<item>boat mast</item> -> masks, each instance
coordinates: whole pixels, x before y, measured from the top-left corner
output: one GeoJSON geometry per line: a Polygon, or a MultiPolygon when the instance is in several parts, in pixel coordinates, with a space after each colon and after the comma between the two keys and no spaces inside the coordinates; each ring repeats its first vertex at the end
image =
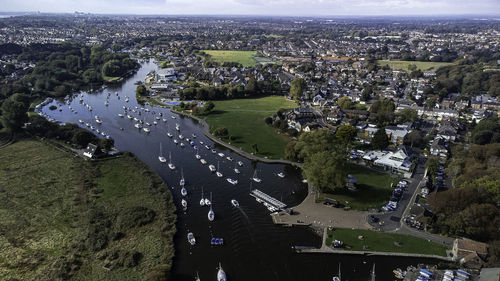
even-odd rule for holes
{"type": "Polygon", "coordinates": [[[372,268],[371,277],[371,281],[375,281],[376,280],[375,271],[375,263],[374,263],[372,268]]]}

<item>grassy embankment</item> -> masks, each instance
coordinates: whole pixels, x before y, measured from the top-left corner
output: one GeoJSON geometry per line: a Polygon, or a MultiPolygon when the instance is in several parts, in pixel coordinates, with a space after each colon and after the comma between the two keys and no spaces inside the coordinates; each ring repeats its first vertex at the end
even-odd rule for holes
{"type": "Polygon", "coordinates": [[[104,76],[103,74],[103,80],[106,82],[111,83],[116,82],[122,77],[114,77],[104,76]]]}
{"type": "Polygon", "coordinates": [[[414,64],[417,68],[418,69],[422,71],[430,70],[434,70],[434,71],[443,66],[453,65],[455,63],[443,62],[433,62],[411,61],[406,61],[390,60],[392,61],[386,60],[378,60],[377,62],[379,66],[381,66],[388,65],[392,70],[401,69],[407,71],[409,71],[408,66],[412,64],[414,64]]]}
{"type": "Polygon", "coordinates": [[[212,57],[213,61],[220,63],[231,62],[239,63],[245,67],[255,66],[256,62],[255,57],[257,51],[242,51],[220,50],[204,50],[204,52],[212,57]]]}
{"type": "Polygon", "coordinates": [[[269,116],[275,113],[281,108],[293,108],[297,105],[291,101],[287,101],[284,97],[274,96],[261,98],[228,100],[222,101],[214,101],[215,107],[213,111],[207,116],[206,120],[209,125],[211,131],[220,127],[226,127],[229,133],[234,139],[233,141],[225,140],[249,153],[255,152],[252,145],[257,144],[258,151],[256,155],[275,159],[284,158],[284,148],[289,140],[287,136],[277,134],[275,128],[265,124],[264,119],[269,116]]]}
{"type": "Polygon", "coordinates": [[[122,157],[95,162],[89,162],[36,140],[22,140],[0,149],[0,217],[0,280],[144,280],[165,275],[169,271],[174,253],[173,240],[176,217],[170,192],[160,178],[150,169],[134,157],[126,154],[122,157]]]}
{"type": "Polygon", "coordinates": [[[356,230],[339,228],[334,230],[328,231],[328,236],[326,241],[327,245],[331,245],[334,239],[342,241],[346,245],[350,247],[352,251],[366,251],[389,252],[407,253],[433,255],[446,256],[446,246],[427,241],[427,240],[411,236],[391,233],[384,233],[367,230],[356,230]],[[363,236],[363,238],[359,240],[358,236],[363,236]]]}
{"type": "Polygon", "coordinates": [[[391,188],[391,183],[397,184],[398,180],[385,173],[381,173],[359,165],[349,164],[348,173],[353,175],[358,181],[356,191],[344,190],[333,194],[329,193],[322,193],[320,196],[320,200],[326,197],[334,199],[343,204],[357,210],[367,210],[375,208],[379,208],[390,199],[394,187],[391,188]]]}

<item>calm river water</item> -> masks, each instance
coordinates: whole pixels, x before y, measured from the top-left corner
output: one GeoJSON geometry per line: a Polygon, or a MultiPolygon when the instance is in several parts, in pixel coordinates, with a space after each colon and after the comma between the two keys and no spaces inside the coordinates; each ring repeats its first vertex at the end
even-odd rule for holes
{"type": "Polygon", "coordinates": [[[77,123],[81,120],[108,134],[115,139],[115,146],[122,151],[130,151],[157,172],[171,189],[178,211],[178,232],[175,238],[175,254],[172,281],[193,280],[198,271],[201,280],[216,280],[216,268],[220,262],[230,280],[247,281],[285,280],[289,281],[330,280],[338,271],[339,262],[341,264],[342,280],[360,281],[369,280],[372,264],[375,263],[377,280],[394,280],[392,270],[397,267],[403,268],[420,263],[433,263],[433,260],[395,257],[367,257],[352,255],[310,254],[297,254],[292,251],[291,246],[320,246],[322,240],[308,228],[277,226],[273,224],[268,210],[249,195],[250,188],[257,188],[291,206],[299,204],[306,196],[307,188],[301,181],[300,171],[293,167],[279,164],[267,164],[252,162],[222,147],[215,146],[216,154],[200,145],[200,141],[213,147],[214,143],[204,136],[202,126],[192,119],[179,116],[164,108],[145,106],[150,112],[142,111],[141,115],[130,111],[130,115],[151,124],[159,117],[158,124],[150,126],[150,134],[134,128],[135,122],[126,117],[120,118],[117,114],[124,113],[123,106],[133,109],[141,107],[135,99],[135,82],[144,79],[147,73],[157,67],[152,61],[143,64],[137,73],[122,83],[91,94],[83,93],[83,102],[92,106],[94,110],[88,111],[76,95],[69,104],[77,113],[73,113],[63,101],[56,101],[44,107],[42,111],[61,122],[77,123]],[[180,125],[180,133],[185,137],[193,139],[192,134],[198,135],[194,140],[199,148],[199,153],[208,163],[204,166],[195,157],[196,151],[184,140],[186,146],[182,148],[166,135],[169,131],[180,142],[175,125],[180,125]],[[182,170],[186,181],[188,209],[182,212],[179,182],[182,170]],[[212,197],[215,222],[208,222],[207,215],[209,208],[200,206],[199,202],[202,197],[202,189],[205,198],[212,197]],[[170,158],[177,169],[172,172],[165,163],[158,162],[161,142],[164,157],[170,158]],[[208,164],[219,165],[224,177],[219,178],[209,170],[208,164]],[[211,237],[224,238],[225,246],[210,246],[211,237]],[[191,246],[187,241],[186,235],[190,231],[194,233],[198,244],[191,246]],[[251,178],[256,170],[263,182],[251,184],[251,178]],[[241,174],[235,174],[233,170],[237,161],[242,161],[241,174]],[[240,182],[234,186],[226,182],[226,177],[236,178],[240,182]],[[230,199],[238,200],[241,206],[237,209],[231,205],[230,199]],[[98,125],[95,121],[95,114],[104,122],[98,125]],[[58,105],[58,110],[48,110],[51,104],[58,105]],[[279,178],[276,174],[282,172],[286,178],[279,178]],[[109,92],[109,106],[104,105],[109,92]],[[226,160],[226,156],[233,157],[233,161],[226,160]],[[219,152],[225,153],[224,157],[217,156],[219,152]]]}

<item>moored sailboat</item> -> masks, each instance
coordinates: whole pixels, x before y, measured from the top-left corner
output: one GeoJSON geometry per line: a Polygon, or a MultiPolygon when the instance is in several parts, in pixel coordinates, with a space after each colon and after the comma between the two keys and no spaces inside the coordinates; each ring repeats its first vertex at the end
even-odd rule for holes
{"type": "Polygon", "coordinates": [[[162,149],[162,144],[160,141],[160,154],[158,158],[160,162],[164,163],[166,162],[166,158],[163,156],[162,149]]]}

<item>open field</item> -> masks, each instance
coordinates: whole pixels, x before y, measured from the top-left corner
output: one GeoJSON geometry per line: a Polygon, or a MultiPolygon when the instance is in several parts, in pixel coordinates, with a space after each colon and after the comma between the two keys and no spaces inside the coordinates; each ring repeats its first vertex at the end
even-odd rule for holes
{"type": "Polygon", "coordinates": [[[0,216],[0,280],[145,280],[149,274],[164,275],[170,270],[173,253],[173,236],[175,232],[175,209],[168,189],[156,174],[136,158],[127,154],[118,158],[89,162],[36,140],[22,140],[0,149],[0,216]]]}
{"type": "Polygon", "coordinates": [[[446,256],[446,246],[427,241],[427,240],[411,236],[391,233],[384,233],[367,230],[363,230],[339,228],[328,231],[328,236],[326,241],[327,245],[331,245],[333,240],[340,240],[346,245],[352,248],[347,250],[360,251],[394,252],[404,253],[410,253],[431,255],[446,256]],[[358,239],[359,235],[364,237],[362,239],[358,239]]]}
{"type": "Polygon", "coordinates": [[[230,62],[241,63],[244,67],[255,66],[256,62],[254,57],[256,53],[255,51],[241,51],[221,50],[206,50],[202,51],[211,56],[214,61],[219,63],[230,62]]]}
{"type": "Polygon", "coordinates": [[[378,60],[377,63],[381,66],[387,65],[392,69],[402,69],[409,72],[408,67],[408,66],[412,64],[416,65],[417,69],[422,70],[420,71],[432,70],[436,70],[440,67],[449,65],[453,65],[455,63],[441,62],[433,62],[411,61],[402,61],[394,60],[390,61],[386,60],[378,60]]]}
{"type": "Polygon", "coordinates": [[[288,137],[276,133],[274,128],[265,124],[264,119],[269,116],[275,113],[281,108],[292,108],[296,107],[295,102],[287,101],[284,97],[278,96],[249,99],[242,99],[219,101],[214,102],[215,106],[214,111],[209,114],[206,119],[211,131],[220,127],[225,127],[229,130],[229,135],[236,138],[232,141],[225,140],[237,147],[241,147],[245,151],[250,153],[254,152],[252,145],[257,143],[258,152],[256,155],[275,159],[284,158],[284,149],[288,141],[288,137]]]}
{"type": "Polygon", "coordinates": [[[391,183],[397,184],[398,180],[385,173],[381,173],[359,165],[349,164],[348,173],[353,175],[358,181],[356,191],[344,190],[333,194],[327,193],[322,193],[320,198],[325,198],[325,197],[334,199],[343,204],[357,210],[367,210],[375,208],[380,208],[384,203],[388,201],[394,188],[391,188],[391,183]]]}

